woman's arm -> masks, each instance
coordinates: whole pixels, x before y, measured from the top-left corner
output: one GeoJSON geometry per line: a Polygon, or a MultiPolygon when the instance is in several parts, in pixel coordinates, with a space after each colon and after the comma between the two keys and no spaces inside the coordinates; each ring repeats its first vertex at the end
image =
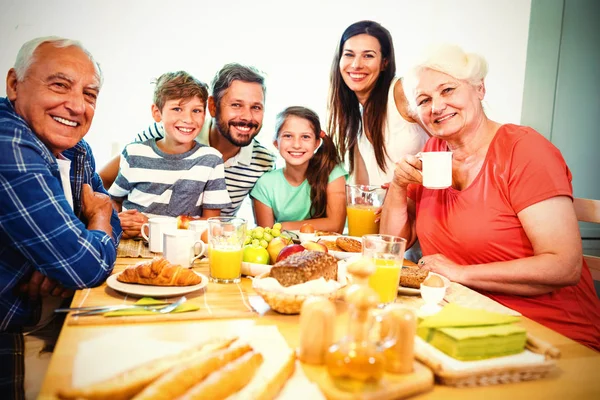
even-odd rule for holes
{"type": "Polygon", "coordinates": [[[401,78],[396,83],[394,89],[394,98],[396,107],[401,116],[409,123],[417,123],[425,132],[429,136],[431,136],[421,121],[416,113],[411,109],[408,101],[405,95],[401,78]]]}
{"type": "Polygon", "coordinates": [[[346,212],[345,185],[346,181],[344,176],[340,176],[327,185],[327,217],[323,218],[308,219],[301,221],[294,221],[282,222],[282,229],[294,230],[299,229],[304,223],[310,223],[317,230],[342,233],[345,224],[346,216],[346,212]]]}
{"type": "Polygon", "coordinates": [[[407,189],[409,184],[422,184],[422,176],[420,172],[422,165],[421,161],[413,155],[404,155],[396,165],[393,178],[388,189],[381,214],[380,225],[380,233],[403,237],[407,239],[407,248],[411,247],[417,239],[415,224],[416,206],[415,202],[407,197],[407,189]]]}
{"type": "Polygon", "coordinates": [[[361,185],[368,185],[369,183],[368,171],[367,171],[365,163],[359,150],[358,149],[358,145],[356,145],[354,149],[354,169],[352,177],[352,181],[356,184],[361,185]]]}
{"type": "Polygon", "coordinates": [[[263,203],[253,197],[253,206],[256,224],[257,226],[266,227],[272,227],[275,222],[273,211],[272,209],[263,203]]]}
{"type": "Polygon", "coordinates": [[[445,275],[450,279],[468,286],[493,292],[498,292],[526,296],[544,294],[561,287],[577,284],[580,278],[582,265],[582,248],[579,230],[571,199],[566,196],[557,196],[532,205],[518,213],[518,217],[533,248],[534,256],[515,260],[478,265],[462,266],[454,264],[441,255],[436,255],[423,257],[424,267],[445,275]]]}

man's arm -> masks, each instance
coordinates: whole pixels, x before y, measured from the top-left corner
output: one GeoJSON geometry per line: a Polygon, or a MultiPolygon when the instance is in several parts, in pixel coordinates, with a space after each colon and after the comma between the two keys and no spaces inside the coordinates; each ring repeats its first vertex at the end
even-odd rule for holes
{"type": "Polygon", "coordinates": [[[117,177],[119,171],[120,161],[120,153],[114,157],[103,167],[98,171],[98,173],[102,181],[104,187],[107,191],[112,185],[117,177]]]}

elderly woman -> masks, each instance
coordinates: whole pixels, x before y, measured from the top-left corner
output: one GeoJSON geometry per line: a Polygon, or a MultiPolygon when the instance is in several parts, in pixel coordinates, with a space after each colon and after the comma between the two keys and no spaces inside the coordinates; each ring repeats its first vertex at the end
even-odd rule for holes
{"type": "Polygon", "coordinates": [[[481,103],[485,94],[486,62],[480,55],[465,53],[460,47],[445,45],[434,49],[424,61],[412,69],[404,84],[406,96],[423,124],[432,135],[423,151],[452,151],[452,186],[446,189],[429,189],[422,186],[421,161],[413,155],[406,155],[397,165],[382,213],[381,232],[406,237],[411,244],[418,236],[424,255],[419,262],[420,267],[442,274],[452,280],[473,288],[528,317],[596,350],[600,350],[600,303],[595,293],[590,272],[583,261],[580,235],[572,203],[571,174],[559,150],[541,135],[529,127],[498,123],[487,118],[481,103]]]}

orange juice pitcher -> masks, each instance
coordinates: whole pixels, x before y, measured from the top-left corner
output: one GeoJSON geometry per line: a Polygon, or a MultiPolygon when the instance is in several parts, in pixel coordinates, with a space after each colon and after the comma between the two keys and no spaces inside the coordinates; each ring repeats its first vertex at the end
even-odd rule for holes
{"type": "Polygon", "coordinates": [[[356,236],[360,237],[367,234],[374,234],[379,233],[379,223],[375,223],[375,211],[382,206],[385,197],[386,191],[379,186],[359,185],[352,185],[348,184],[346,187],[346,194],[348,225],[348,234],[351,236],[356,236]]]}

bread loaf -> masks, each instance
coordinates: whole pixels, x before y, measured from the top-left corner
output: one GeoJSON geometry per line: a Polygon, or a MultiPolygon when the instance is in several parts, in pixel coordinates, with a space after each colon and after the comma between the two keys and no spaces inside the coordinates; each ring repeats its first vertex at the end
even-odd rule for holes
{"type": "Polygon", "coordinates": [[[182,400],[206,399],[217,400],[222,400],[237,392],[250,382],[258,369],[263,362],[262,354],[252,351],[230,362],[223,367],[218,369],[201,382],[194,386],[178,399],[182,400]]]}
{"type": "Polygon", "coordinates": [[[164,357],[156,360],[133,368],[103,381],[79,388],[65,388],[59,390],[58,395],[60,399],[70,400],[81,399],[104,400],[123,400],[130,399],[168,370],[178,365],[187,363],[201,355],[210,353],[228,347],[236,338],[230,338],[224,340],[212,341],[201,344],[177,354],[164,357]]]}
{"type": "Polygon", "coordinates": [[[174,265],[163,258],[154,258],[153,260],[140,263],[126,269],[122,273],[117,276],[117,280],[124,283],[130,283],[161,286],[189,286],[201,283],[201,277],[189,269],[184,268],[178,265],[174,265]]]}
{"type": "Polygon", "coordinates": [[[285,287],[303,283],[323,277],[327,280],[336,280],[338,271],[337,259],[331,255],[324,252],[316,251],[304,251],[294,254],[275,264],[270,271],[270,276],[276,279],[281,285],[285,287]]]}
{"type": "Polygon", "coordinates": [[[210,374],[215,371],[252,350],[251,346],[245,345],[226,348],[212,353],[202,354],[186,363],[181,363],[164,374],[149,385],[140,393],[135,396],[134,400],[170,400],[182,395],[191,388],[204,379],[210,374]]]}
{"type": "Polygon", "coordinates": [[[412,288],[420,288],[420,284],[425,280],[429,272],[428,270],[425,270],[414,267],[404,267],[401,269],[400,286],[412,288]]]}

